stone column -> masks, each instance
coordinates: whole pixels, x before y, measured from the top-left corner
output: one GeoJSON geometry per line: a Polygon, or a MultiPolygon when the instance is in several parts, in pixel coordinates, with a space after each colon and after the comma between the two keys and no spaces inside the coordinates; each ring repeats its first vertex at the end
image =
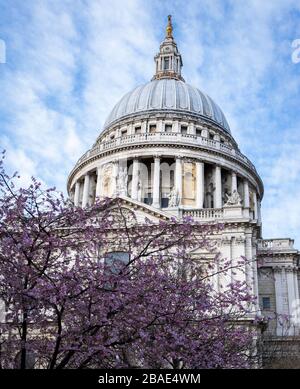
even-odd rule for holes
{"type": "Polygon", "coordinates": [[[118,186],[117,188],[118,181],[119,165],[118,161],[114,161],[113,164],[113,197],[118,196],[118,186]]]}
{"type": "Polygon", "coordinates": [[[180,157],[176,157],[175,176],[175,188],[178,194],[179,204],[177,205],[181,205],[182,195],[182,158],[180,157]]]}
{"type": "Polygon", "coordinates": [[[231,242],[232,264],[233,268],[231,273],[232,277],[232,282],[236,281],[240,281],[242,283],[246,281],[246,276],[245,272],[246,270],[243,264],[238,263],[241,259],[241,258],[246,256],[245,243],[246,245],[246,238],[242,237],[234,237],[231,242]]]}
{"type": "Polygon", "coordinates": [[[153,182],[153,201],[152,206],[156,208],[160,208],[160,157],[156,156],[154,158],[154,163],[153,182]]]}
{"type": "Polygon", "coordinates": [[[97,174],[96,191],[96,199],[99,199],[101,195],[101,183],[102,185],[101,178],[101,167],[98,167],[97,170],[97,174]]]}
{"type": "Polygon", "coordinates": [[[262,224],[261,223],[261,201],[259,200],[257,204],[258,216],[258,223],[262,224]]]}
{"type": "Polygon", "coordinates": [[[89,174],[86,174],[84,180],[83,194],[82,203],[82,208],[86,208],[89,204],[89,196],[90,182],[90,178],[89,174]]]}
{"type": "Polygon", "coordinates": [[[79,202],[80,188],[80,183],[78,179],[75,184],[75,189],[74,200],[74,204],[75,206],[79,206],[79,202]]]}
{"type": "Polygon", "coordinates": [[[237,176],[235,172],[232,172],[232,176],[231,189],[231,193],[234,193],[234,191],[237,191],[237,176]]]}
{"type": "Polygon", "coordinates": [[[294,309],[293,316],[293,320],[296,325],[297,325],[298,329],[298,334],[299,336],[300,328],[299,329],[300,321],[300,317],[299,306],[300,300],[298,282],[298,270],[296,266],[294,269],[294,283],[295,295],[295,299],[297,300],[297,304],[296,301],[294,305],[293,308],[294,309]]]}
{"type": "Polygon", "coordinates": [[[220,166],[216,166],[215,169],[215,182],[214,201],[214,208],[222,208],[222,189],[221,172],[221,168],[220,166]]]}
{"type": "Polygon", "coordinates": [[[244,204],[243,204],[245,208],[249,208],[250,207],[249,190],[249,184],[247,180],[245,178],[244,183],[244,204]]]}
{"type": "MultiPolygon", "coordinates": [[[[254,293],[254,278],[253,280],[254,275],[252,271],[252,262],[250,261],[254,261],[254,260],[252,256],[252,238],[251,234],[246,234],[245,251],[245,256],[247,261],[245,270],[246,274],[246,282],[248,287],[250,291],[250,293],[254,293]]],[[[255,264],[256,266],[256,262],[254,262],[255,264]]]]}
{"type": "MultiPolygon", "coordinates": [[[[291,319],[291,324],[293,323],[293,319],[295,318],[294,312],[295,308],[295,304],[296,296],[295,290],[294,275],[294,271],[293,267],[288,267],[285,269],[286,271],[287,287],[288,295],[289,315],[291,319]]],[[[291,326],[291,328],[289,328],[290,335],[294,335],[294,329],[292,325],[291,326]]]]}
{"type": "MultiPolygon", "coordinates": [[[[283,301],[282,280],[282,268],[280,267],[276,267],[274,268],[275,288],[276,309],[276,313],[280,315],[284,313],[283,310],[283,301]]],[[[277,322],[276,331],[277,335],[280,336],[284,335],[284,328],[280,322],[280,318],[277,318],[277,322]]]]}
{"type": "Polygon", "coordinates": [[[257,194],[255,191],[253,195],[254,207],[254,219],[257,220],[258,218],[258,205],[257,198],[257,194]]]}
{"type": "MultiPolygon", "coordinates": [[[[221,251],[223,260],[222,261],[222,267],[224,267],[224,262],[232,261],[232,237],[230,236],[225,236],[222,240],[222,247],[221,251]]],[[[225,270],[224,270],[219,273],[219,290],[224,292],[224,291],[228,289],[228,285],[231,283],[232,279],[231,280],[232,274],[231,276],[232,269],[230,268],[225,270]]],[[[230,263],[228,266],[230,267],[230,263]]]]}
{"type": "Polygon", "coordinates": [[[139,162],[137,158],[134,158],[133,162],[132,177],[132,184],[131,193],[131,197],[133,200],[137,200],[138,198],[138,189],[139,171],[139,162]]]}
{"type": "Polygon", "coordinates": [[[202,209],[204,204],[205,183],[204,176],[204,163],[197,160],[196,165],[196,207],[202,209]]]}

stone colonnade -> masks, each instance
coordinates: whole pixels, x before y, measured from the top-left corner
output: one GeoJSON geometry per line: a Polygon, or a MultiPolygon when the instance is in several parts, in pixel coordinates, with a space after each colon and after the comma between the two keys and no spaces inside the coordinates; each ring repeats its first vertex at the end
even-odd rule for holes
{"type": "MultiPolygon", "coordinates": [[[[113,197],[119,195],[131,197],[132,199],[142,201],[139,197],[139,190],[140,180],[143,173],[141,169],[141,159],[135,157],[132,161],[132,175],[130,185],[128,185],[128,175],[127,162],[117,161],[110,162],[105,165],[98,167],[96,171],[90,172],[84,175],[83,179],[77,180],[72,189],[73,193],[73,201],[76,206],[86,207],[92,204],[96,198],[106,197],[104,196],[113,197]],[[91,196],[91,188],[93,184],[94,192],[91,196]],[[109,191],[105,186],[109,181],[109,191]]],[[[192,208],[201,209],[205,207],[205,192],[206,188],[205,163],[200,160],[193,160],[195,171],[195,203],[192,208]]],[[[154,161],[151,174],[152,206],[156,208],[161,208],[162,182],[161,156],[153,156],[154,161]]],[[[219,165],[210,165],[212,168],[213,208],[221,208],[226,201],[223,196],[224,190],[222,180],[222,167],[219,165]]],[[[183,180],[184,172],[183,165],[186,160],[181,157],[175,157],[174,181],[173,190],[173,194],[176,195],[176,201],[172,201],[172,206],[178,206],[182,205],[183,191],[183,180]]],[[[244,208],[250,208],[250,196],[249,183],[247,179],[242,179],[242,185],[243,185],[241,202],[244,208]]],[[[238,180],[236,172],[232,171],[231,174],[229,194],[238,193],[238,180]]],[[[253,191],[252,196],[254,219],[260,219],[260,209],[256,191],[253,191]]]]}

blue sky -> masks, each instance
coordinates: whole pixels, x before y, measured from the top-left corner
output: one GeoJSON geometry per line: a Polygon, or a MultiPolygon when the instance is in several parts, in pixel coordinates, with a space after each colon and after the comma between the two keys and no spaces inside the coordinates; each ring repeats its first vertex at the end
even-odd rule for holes
{"type": "Polygon", "coordinates": [[[113,105],[127,92],[138,84],[150,81],[154,71],[153,58],[163,37],[167,14],[173,15],[175,37],[183,57],[183,74],[186,81],[208,93],[222,108],[231,127],[232,132],[242,151],[254,162],[265,184],[265,195],[262,208],[264,237],[293,237],[300,249],[300,63],[295,40],[300,38],[300,0],[197,0],[193,1],[121,0],[16,0],[12,1],[0,0],[0,148],[7,148],[7,164],[10,170],[18,170],[22,176],[22,184],[26,184],[33,175],[49,186],[54,185],[65,192],[66,179],[75,162],[93,143],[113,105]],[[6,64],[1,58],[2,47],[6,47],[6,64]]]}

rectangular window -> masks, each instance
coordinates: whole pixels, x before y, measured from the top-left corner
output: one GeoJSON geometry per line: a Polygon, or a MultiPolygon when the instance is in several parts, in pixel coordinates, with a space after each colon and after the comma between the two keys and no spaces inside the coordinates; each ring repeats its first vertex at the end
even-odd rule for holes
{"type": "Polygon", "coordinates": [[[164,61],[164,70],[169,70],[169,58],[165,58],[164,61]]]}
{"type": "Polygon", "coordinates": [[[181,133],[183,134],[187,134],[187,126],[182,125],[181,128],[181,133]]]}
{"type": "Polygon", "coordinates": [[[140,134],[141,132],[141,127],[139,126],[137,127],[135,127],[135,134],[140,134]]]}
{"type": "Polygon", "coordinates": [[[114,274],[118,274],[118,271],[129,262],[129,254],[126,252],[109,252],[111,253],[106,253],[104,259],[106,273],[107,272],[114,274]]]}
{"type": "Polygon", "coordinates": [[[172,125],[170,124],[166,124],[165,127],[165,132],[172,132],[172,125]]]}
{"type": "Polygon", "coordinates": [[[271,308],[271,306],[270,297],[262,297],[262,309],[265,310],[270,310],[271,308]]]}
{"type": "Polygon", "coordinates": [[[151,133],[155,133],[156,131],[156,125],[150,125],[149,128],[149,132],[151,133]]]}
{"type": "Polygon", "coordinates": [[[122,129],[121,136],[126,136],[127,134],[127,130],[123,130],[122,129]]]}
{"type": "Polygon", "coordinates": [[[196,136],[201,136],[202,132],[202,130],[200,129],[196,129],[196,136]]]}

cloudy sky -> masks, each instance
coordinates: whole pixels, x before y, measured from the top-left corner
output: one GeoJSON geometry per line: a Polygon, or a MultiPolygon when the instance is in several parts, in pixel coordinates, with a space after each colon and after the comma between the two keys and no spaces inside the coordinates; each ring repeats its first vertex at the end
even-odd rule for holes
{"type": "Polygon", "coordinates": [[[7,165],[10,170],[18,170],[22,176],[22,183],[26,184],[33,175],[50,187],[54,185],[65,192],[66,179],[75,162],[93,143],[113,105],[127,92],[138,84],[150,81],[154,71],[153,58],[164,35],[167,14],[173,14],[174,34],[184,61],[183,75],[188,82],[209,94],[222,108],[241,149],[255,164],[265,184],[263,211],[264,237],[294,237],[300,249],[300,49],[300,0],[180,0],[176,1],[136,0],[0,0],[0,148],[7,149],[7,165]]]}

